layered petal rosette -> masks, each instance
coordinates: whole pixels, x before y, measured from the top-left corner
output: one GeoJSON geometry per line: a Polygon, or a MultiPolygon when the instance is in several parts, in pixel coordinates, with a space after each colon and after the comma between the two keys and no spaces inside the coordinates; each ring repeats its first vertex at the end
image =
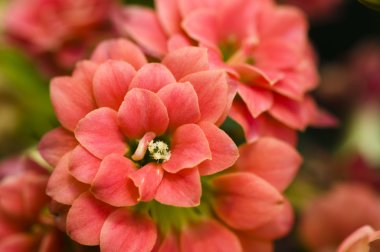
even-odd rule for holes
{"type": "Polygon", "coordinates": [[[315,60],[307,36],[307,23],[303,13],[293,7],[279,6],[269,0],[262,1],[230,0],[217,1],[167,0],[155,0],[156,11],[141,7],[133,6],[127,7],[114,18],[117,27],[140,44],[145,51],[155,57],[161,58],[166,52],[182,46],[192,44],[209,49],[209,57],[213,67],[227,69],[238,88],[238,95],[235,100],[230,115],[242,126],[249,141],[253,141],[264,135],[274,136],[292,143],[296,141],[295,130],[302,130],[309,125],[330,125],[334,123],[333,119],[318,110],[313,100],[306,93],[316,86],[318,79],[315,60]]]}
{"type": "Polygon", "coordinates": [[[139,48],[128,40],[108,40],[97,47],[90,61],[84,61],[78,64],[72,76],[53,78],[51,85],[51,98],[58,118],[63,126],[46,134],[39,146],[42,156],[55,168],[48,184],[47,193],[57,202],[71,206],[67,214],[67,231],[74,240],[86,245],[99,245],[105,251],[150,251],[155,243],[157,234],[152,218],[154,214],[148,215],[146,209],[155,209],[156,204],[183,207],[193,207],[200,204],[202,190],[200,177],[217,173],[233,165],[238,157],[238,149],[228,135],[217,126],[223,121],[227,114],[231,94],[225,72],[221,70],[210,70],[206,48],[185,47],[171,52],[159,63],[149,63],[139,48]],[[126,242],[133,240],[133,246],[126,242]]]}
{"type": "Polygon", "coordinates": [[[181,213],[180,220],[168,217],[164,226],[159,225],[161,232],[154,251],[176,251],[180,252],[195,251],[238,251],[249,251],[268,252],[273,251],[273,241],[287,234],[293,225],[293,212],[289,204],[281,193],[292,179],[300,164],[301,159],[298,153],[294,151],[293,147],[273,138],[264,138],[254,143],[240,147],[240,157],[232,168],[221,174],[206,178],[202,180],[203,188],[203,196],[199,207],[190,209],[174,209],[170,207],[160,209],[160,214],[169,213],[181,213]],[[263,158],[263,153],[271,157],[280,151],[279,158],[263,158]]]}

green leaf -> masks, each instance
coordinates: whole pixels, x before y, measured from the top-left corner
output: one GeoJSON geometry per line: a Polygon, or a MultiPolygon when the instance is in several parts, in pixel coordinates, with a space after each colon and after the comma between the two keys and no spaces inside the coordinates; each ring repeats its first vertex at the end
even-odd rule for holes
{"type": "Polygon", "coordinates": [[[12,90],[16,97],[22,118],[22,129],[24,137],[29,137],[35,139],[36,141],[48,130],[55,126],[56,121],[50,100],[49,91],[49,83],[47,79],[43,77],[31,59],[30,59],[19,50],[3,44],[0,44],[0,75],[9,88],[12,90]]]}

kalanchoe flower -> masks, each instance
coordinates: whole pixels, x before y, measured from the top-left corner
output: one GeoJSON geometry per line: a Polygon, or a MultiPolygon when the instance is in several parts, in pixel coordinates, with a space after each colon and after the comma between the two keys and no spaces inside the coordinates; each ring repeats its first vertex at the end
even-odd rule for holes
{"type": "Polygon", "coordinates": [[[6,12],[4,28],[8,38],[19,45],[35,58],[40,59],[41,66],[46,70],[62,72],[63,70],[71,69],[78,60],[84,58],[89,51],[98,41],[114,34],[109,19],[110,14],[117,1],[109,0],[16,0],[11,2],[6,12]]]}
{"type": "Polygon", "coordinates": [[[380,199],[376,193],[367,186],[360,184],[339,184],[332,191],[311,202],[306,210],[302,219],[300,233],[306,245],[314,251],[334,251],[339,244],[354,231],[364,225],[370,225],[376,229],[380,229],[380,217],[378,211],[380,207],[380,199]]]}
{"type": "Polygon", "coordinates": [[[55,228],[53,216],[46,211],[49,199],[45,192],[47,182],[49,176],[48,172],[28,158],[22,157],[18,157],[3,161],[0,165],[0,171],[1,175],[0,180],[0,251],[42,251],[61,251],[64,234],[55,228]]]}
{"type": "Polygon", "coordinates": [[[92,192],[103,201],[115,206],[133,205],[140,201],[148,201],[155,199],[162,203],[181,206],[193,206],[199,204],[201,193],[200,176],[213,174],[232,166],[238,155],[237,148],[231,139],[214,124],[226,115],[228,96],[228,86],[225,73],[220,70],[209,70],[206,50],[193,47],[184,48],[171,52],[163,59],[162,64],[154,63],[147,63],[143,55],[136,46],[125,40],[115,40],[102,43],[95,52],[91,61],[80,63],[71,77],[59,77],[52,80],[51,87],[51,98],[58,117],[65,129],[59,128],[49,133],[42,141],[40,147],[43,156],[53,165],[58,165],[49,183],[48,193],[62,203],[70,204],[79,195],[66,195],[72,189],[64,190],[56,185],[68,171],[81,183],[78,188],[84,188],[91,185],[92,192]],[[123,50],[127,50],[125,60],[108,60],[102,63],[104,55],[112,57],[111,49],[119,56],[123,56],[123,50]],[[55,152],[67,151],[65,147],[73,150],[57,163],[55,152]],[[138,186],[138,192],[132,189],[138,186]],[[125,183],[130,186],[124,188],[125,183]]]}
{"type": "Polygon", "coordinates": [[[149,63],[137,46],[126,40],[119,39],[103,42],[95,51],[90,61],[84,61],[78,64],[72,76],[54,78],[51,84],[51,97],[58,118],[63,126],[48,133],[42,140],[39,146],[42,156],[55,168],[48,184],[47,192],[55,201],[68,206],[61,209],[62,216],[66,216],[66,230],[72,239],[84,245],[100,245],[101,251],[250,251],[254,249],[271,250],[273,240],[287,233],[291,226],[293,218],[291,209],[281,193],[290,182],[302,160],[291,146],[275,139],[265,138],[240,148],[241,156],[237,163],[238,149],[226,133],[218,128],[227,115],[233,93],[228,85],[226,73],[222,70],[210,70],[207,52],[205,48],[185,47],[169,52],[160,63],[149,63]],[[281,158],[272,158],[281,152],[281,158]]]}
{"type": "Polygon", "coordinates": [[[296,141],[295,130],[302,130],[309,125],[330,125],[335,123],[333,119],[318,110],[311,97],[306,94],[317,85],[318,78],[314,57],[307,38],[307,24],[304,15],[296,8],[284,6],[279,6],[269,0],[263,1],[247,1],[243,0],[233,1],[226,0],[220,1],[201,1],[183,0],[177,1],[155,0],[157,12],[146,8],[134,6],[128,7],[114,18],[117,27],[140,44],[151,55],[159,58],[172,49],[191,44],[208,48],[210,61],[214,67],[227,69],[237,86],[239,95],[235,99],[230,115],[244,128],[247,140],[252,141],[263,135],[274,136],[292,143],[296,141]]]}
{"type": "Polygon", "coordinates": [[[376,231],[371,227],[367,225],[358,229],[347,237],[341,244],[337,250],[337,252],[363,252],[378,251],[380,248],[380,244],[378,240],[380,239],[380,230],[376,231]]]}

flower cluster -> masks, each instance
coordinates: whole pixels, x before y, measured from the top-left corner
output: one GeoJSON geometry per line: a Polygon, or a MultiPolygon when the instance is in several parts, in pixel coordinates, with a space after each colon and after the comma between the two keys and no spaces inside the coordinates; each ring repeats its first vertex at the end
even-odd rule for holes
{"type": "Polygon", "coordinates": [[[222,69],[213,70],[209,63],[207,52],[204,48],[184,47],[169,52],[160,63],[149,63],[140,49],[128,40],[119,39],[102,42],[89,60],[79,63],[72,76],[54,78],[51,84],[51,97],[57,116],[63,127],[53,130],[42,139],[39,147],[42,155],[55,169],[48,183],[47,192],[56,202],[71,206],[67,213],[66,231],[75,240],[86,245],[99,245],[103,251],[132,251],[131,243],[141,251],[151,251],[153,247],[178,246],[185,250],[191,247],[194,251],[216,245],[214,240],[202,241],[203,233],[217,233],[217,240],[223,237],[225,251],[239,251],[258,246],[271,247],[271,241],[287,232],[292,224],[292,212],[280,192],[284,190],[295,174],[301,159],[291,146],[273,138],[262,138],[256,142],[237,147],[230,137],[218,127],[227,115],[234,93],[229,87],[227,75],[222,69]],[[221,219],[223,224],[212,219],[216,216],[221,219]],[[281,153],[277,159],[272,157],[281,153]]]}
{"type": "Polygon", "coordinates": [[[4,22],[4,28],[8,39],[15,42],[32,56],[38,59],[40,64],[46,72],[50,74],[59,73],[68,69],[71,69],[75,62],[85,57],[89,50],[104,37],[110,37],[115,33],[110,23],[110,18],[113,9],[116,5],[116,1],[101,0],[17,0],[10,2],[4,22]]]}
{"type": "MultiPolygon", "coordinates": [[[[271,0],[207,0],[155,0],[155,9],[128,5],[122,8],[111,1],[96,0],[86,1],[34,0],[25,4],[21,0],[13,5],[15,15],[8,17],[7,26],[14,36],[33,45],[33,50],[40,52],[61,50],[69,43],[88,39],[95,44],[87,32],[105,25],[111,16],[113,28],[125,37],[105,40],[98,44],[89,59],[77,62],[71,75],[52,78],[50,85],[50,98],[57,118],[61,126],[45,134],[38,146],[40,154],[52,169],[51,174],[46,173],[36,197],[43,195],[44,200],[27,197],[38,205],[38,214],[49,198],[42,193],[45,189],[52,202],[50,209],[57,218],[52,224],[60,227],[74,241],[85,246],[96,246],[103,252],[125,251],[130,252],[204,251],[213,252],[273,251],[273,241],[287,234],[293,226],[293,209],[283,193],[296,175],[302,159],[296,150],[297,132],[311,125],[323,126],[335,124],[335,120],[317,107],[308,92],[315,88],[318,80],[315,57],[307,36],[307,25],[305,16],[295,7],[280,6],[271,0]],[[240,141],[233,133],[236,128],[243,131],[244,140],[240,141]],[[236,124],[234,130],[228,130],[228,125],[232,120],[236,124]],[[41,5],[46,10],[39,14],[41,5]]],[[[23,179],[12,186],[22,191],[26,183],[23,179]]],[[[33,236],[37,215],[37,209],[31,226],[33,236]]],[[[22,204],[10,205],[16,214],[22,204]]],[[[0,198],[0,218],[3,212],[3,198],[0,198]]]]}
{"type": "Polygon", "coordinates": [[[309,125],[335,125],[334,119],[317,109],[312,99],[306,93],[316,87],[318,79],[315,58],[307,37],[307,24],[304,15],[296,8],[277,5],[269,0],[261,1],[231,0],[215,1],[203,1],[183,0],[175,1],[155,0],[156,10],[134,6],[128,6],[113,19],[120,32],[127,35],[140,44],[149,55],[160,58],[168,52],[176,48],[188,45],[194,45],[208,49],[210,61],[214,68],[225,69],[231,76],[231,80],[238,94],[234,100],[232,108],[228,114],[243,127],[247,139],[252,142],[261,136],[273,136],[294,144],[296,140],[296,130],[303,130],[309,125]]]}

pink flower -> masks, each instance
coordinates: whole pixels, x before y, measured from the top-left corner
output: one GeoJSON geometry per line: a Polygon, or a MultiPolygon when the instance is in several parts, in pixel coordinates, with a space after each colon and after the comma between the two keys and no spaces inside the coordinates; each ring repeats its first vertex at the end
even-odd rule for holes
{"type": "Polygon", "coordinates": [[[192,47],[185,47],[169,52],[160,63],[148,63],[141,51],[128,40],[113,40],[102,43],[94,53],[90,61],[85,61],[78,64],[72,76],[55,78],[51,85],[51,97],[57,116],[63,127],[53,130],[44,137],[39,146],[41,153],[55,168],[48,184],[47,192],[54,200],[66,205],[61,211],[66,223],[66,230],[72,239],[84,245],[100,245],[101,251],[252,251],[271,251],[272,241],[286,234],[292,226],[293,216],[291,208],[281,193],[291,181],[299,166],[301,159],[292,146],[271,138],[264,138],[240,148],[241,158],[237,161],[238,151],[231,139],[217,127],[225,118],[228,111],[230,96],[226,75],[223,70],[210,70],[206,49],[192,47]],[[282,158],[273,158],[280,153],[282,158]]]}
{"type": "Polygon", "coordinates": [[[380,248],[380,243],[376,240],[380,240],[380,231],[376,231],[371,227],[367,225],[362,227],[358,229],[346,238],[341,244],[337,250],[337,252],[363,252],[378,251],[380,248]]]}
{"type": "Polygon", "coordinates": [[[198,205],[201,193],[199,176],[216,173],[231,166],[238,156],[237,148],[230,138],[214,124],[225,117],[228,97],[228,88],[224,72],[219,70],[209,70],[206,50],[198,48],[183,48],[168,54],[163,60],[162,64],[154,63],[147,64],[143,55],[131,42],[120,40],[106,42],[100,45],[93,55],[93,61],[80,63],[71,77],[61,77],[53,79],[51,86],[51,96],[58,118],[66,129],[58,128],[47,135],[41,143],[42,153],[50,163],[57,166],[49,187],[51,196],[61,203],[72,203],[70,199],[57,200],[64,192],[53,183],[59,174],[70,171],[77,180],[92,186],[93,193],[105,202],[117,206],[132,205],[140,201],[149,201],[155,199],[162,203],[184,206],[198,205]],[[108,60],[102,63],[104,56],[109,54],[109,50],[115,50],[120,57],[125,49],[130,49],[124,60],[108,60]],[[72,150],[68,158],[62,157],[58,163],[54,152],[67,148],[72,150]],[[132,187],[128,191],[121,186],[127,182],[132,187]],[[133,190],[134,185],[138,187],[139,193],[133,190]],[[59,169],[63,163],[70,166],[59,169]]]}
{"type": "Polygon", "coordinates": [[[378,211],[380,204],[380,199],[374,191],[364,185],[358,184],[340,184],[327,194],[322,196],[311,203],[304,214],[301,225],[301,232],[304,242],[314,251],[334,251],[338,244],[351,233],[363,225],[370,225],[377,229],[380,229],[380,218],[378,211]]]}
{"type": "Polygon", "coordinates": [[[276,139],[264,138],[255,143],[243,147],[240,158],[233,169],[227,171],[227,173],[209,177],[205,177],[202,181],[202,198],[199,206],[194,206],[185,208],[162,204],[155,201],[141,202],[134,206],[113,207],[101,201],[90,191],[83,192],[72,204],[67,214],[67,232],[73,239],[83,244],[90,245],[100,244],[101,251],[176,251],[180,252],[197,251],[208,251],[212,252],[227,251],[272,251],[273,247],[272,241],[286,234],[290,229],[293,223],[293,214],[290,206],[280,193],[291,180],[300,163],[300,158],[290,145],[283,143],[276,139]],[[282,152],[281,159],[262,158],[264,153],[269,156],[282,152]],[[248,159],[257,162],[250,165],[245,164],[248,159]],[[284,172],[284,176],[280,177],[280,171],[284,172]]]}
{"type": "Polygon", "coordinates": [[[46,186],[48,179],[48,173],[28,158],[14,158],[11,160],[6,160],[0,164],[0,171],[6,173],[6,176],[2,177],[0,181],[0,251],[61,251],[60,246],[64,234],[55,229],[53,217],[44,211],[47,206],[49,199],[45,192],[46,186]],[[11,172],[13,167],[16,171],[11,172]]]}
{"type": "Polygon", "coordinates": [[[310,124],[321,125],[327,125],[334,124],[334,120],[317,109],[313,101],[306,93],[315,87],[318,79],[314,60],[307,37],[307,28],[306,19],[300,11],[292,7],[278,6],[270,1],[248,1],[243,0],[235,1],[192,1],[188,0],[174,1],[156,0],[156,6],[157,12],[141,7],[128,7],[120,14],[114,18],[117,26],[128,35],[138,42],[147,52],[156,57],[161,57],[169,50],[190,44],[195,44],[209,49],[209,58],[214,68],[223,68],[228,70],[237,87],[239,96],[235,98],[230,116],[244,128],[248,140],[252,141],[263,135],[274,136],[292,143],[296,141],[295,130],[302,130],[310,124]]]}
{"type": "Polygon", "coordinates": [[[101,39],[112,34],[111,27],[109,23],[109,17],[114,1],[102,0],[31,0],[17,0],[12,2],[6,12],[4,29],[11,39],[15,41],[30,53],[36,58],[44,58],[42,62],[46,68],[51,67],[52,64],[60,69],[71,69],[76,61],[84,57],[88,50],[101,39]]]}

